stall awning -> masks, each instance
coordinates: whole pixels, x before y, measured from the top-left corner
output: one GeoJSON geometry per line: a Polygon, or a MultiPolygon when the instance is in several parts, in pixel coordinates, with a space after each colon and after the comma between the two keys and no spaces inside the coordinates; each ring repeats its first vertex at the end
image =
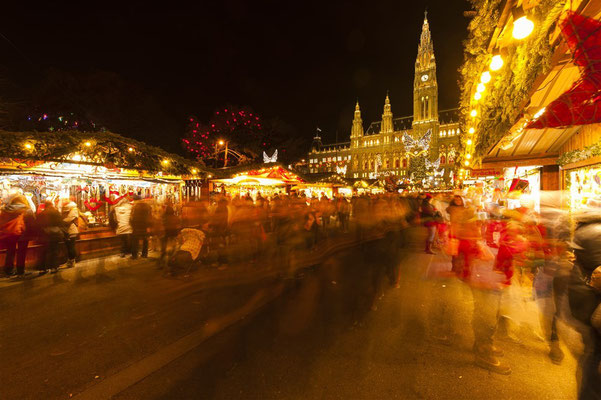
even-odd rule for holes
{"type": "Polygon", "coordinates": [[[280,179],[267,178],[258,176],[241,175],[233,178],[227,179],[219,179],[213,180],[213,182],[226,184],[227,185],[250,186],[282,186],[286,185],[286,182],[280,179]]]}

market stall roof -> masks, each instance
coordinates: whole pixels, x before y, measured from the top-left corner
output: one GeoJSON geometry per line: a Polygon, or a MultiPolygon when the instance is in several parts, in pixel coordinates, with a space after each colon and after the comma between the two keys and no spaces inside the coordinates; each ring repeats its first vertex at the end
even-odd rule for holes
{"type": "Polygon", "coordinates": [[[337,186],[352,186],[352,184],[349,179],[346,178],[337,173],[331,173],[316,180],[315,183],[324,184],[329,184],[337,186]]]}
{"type": "MultiPolygon", "coordinates": [[[[507,135],[492,147],[482,161],[483,167],[488,167],[505,162],[512,162],[517,165],[526,164],[533,160],[538,160],[540,165],[556,164],[558,155],[562,146],[575,134],[580,130],[581,126],[572,126],[560,128],[530,129],[519,130],[525,123],[525,118],[521,118],[512,126],[507,135]]],[[[542,110],[570,88],[581,76],[581,69],[575,64],[566,44],[560,37],[559,28],[551,35],[550,42],[556,42],[555,50],[551,60],[552,66],[548,73],[537,77],[530,91],[529,102],[524,108],[524,112],[529,117],[542,110]]],[[[596,19],[601,18],[601,1],[581,1],[583,13],[596,19]]],[[[502,40],[502,35],[496,32],[491,45],[496,40],[502,40]]],[[[510,5],[506,5],[506,11],[510,9],[510,5]]]]}
{"type": "Polygon", "coordinates": [[[244,175],[242,176],[237,176],[233,178],[216,179],[212,182],[222,183],[227,185],[250,186],[282,186],[286,184],[285,182],[279,179],[266,178],[260,177],[252,177],[244,175]]]}
{"type": "Polygon", "coordinates": [[[72,165],[85,165],[104,168],[108,170],[124,169],[133,170],[157,177],[178,176],[201,177],[206,175],[206,168],[201,164],[167,152],[159,148],[110,132],[91,132],[69,131],[45,132],[18,132],[0,131],[0,169],[10,170],[12,169],[25,171],[44,168],[44,164],[57,163],[72,165]]]}
{"type": "MultiPolygon", "coordinates": [[[[580,125],[563,128],[525,129],[522,134],[514,139],[511,146],[507,146],[503,140],[499,141],[488,153],[482,164],[496,160],[523,158],[524,159],[545,158],[549,159],[549,163],[555,163],[560,149],[572,135],[579,131],[580,125]]],[[[544,79],[533,90],[528,109],[533,113],[545,107],[568,89],[580,76],[579,68],[569,61],[565,61],[556,65],[544,79]]],[[[517,130],[524,120],[520,120],[511,128],[512,132],[517,130]]]]}
{"type": "Polygon", "coordinates": [[[272,163],[268,164],[254,164],[238,166],[233,168],[216,170],[215,175],[222,178],[213,180],[222,183],[236,184],[246,179],[253,179],[258,182],[262,182],[266,184],[270,182],[274,183],[279,182],[284,185],[291,185],[305,182],[305,179],[301,178],[297,173],[293,172],[277,163],[272,163]]]}

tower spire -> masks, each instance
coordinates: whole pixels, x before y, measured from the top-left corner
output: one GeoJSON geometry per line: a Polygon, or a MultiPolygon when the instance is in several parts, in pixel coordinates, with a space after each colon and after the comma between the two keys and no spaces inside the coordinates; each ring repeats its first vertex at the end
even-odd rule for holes
{"type": "MultiPolygon", "coordinates": [[[[352,139],[362,137],[364,132],[363,129],[361,114],[358,98],[357,100],[354,113],[354,118],[352,123],[351,136],[352,139]]],[[[356,147],[358,145],[356,141],[357,140],[351,142],[353,146],[353,143],[356,147]]]]}
{"type": "Polygon", "coordinates": [[[380,129],[380,133],[388,133],[393,131],[393,115],[391,110],[391,106],[389,96],[387,90],[382,118],[380,129]]]}

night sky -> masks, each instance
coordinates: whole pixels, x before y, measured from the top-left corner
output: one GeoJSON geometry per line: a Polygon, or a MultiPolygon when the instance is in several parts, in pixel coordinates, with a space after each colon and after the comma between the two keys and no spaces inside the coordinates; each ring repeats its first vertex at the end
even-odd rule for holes
{"type": "Polygon", "coordinates": [[[153,111],[146,116],[153,125],[163,127],[166,134],[138,132],[135,126],[119,133],[173,150],[179,150],[179,142],[173,138],[183,134],[186,117],[193,114],[206,121],[213,110],[226,104],[247,105],[266,118],[279,117],[293,127],[296,134],[310,139],[318,125],[323,131],[324,141],[333,141],[337,130],[340,140],[348,140],[355,99],[360,99],[366,129],[369,122],[380,118],[385,94],[389,89],[394,116],[412,115],[412,89],[414,64],[424,11],[427,6],[438,69],[440,109],[457,107],[459,95],[457,70],[462,62],[462,46],[468,21],[462,13],[470,8],[468,2],[460,0],[422,1],[281,1],[251,1],[229,0],[186,6],[173,2],[161,2],[161,7],[143,3],[122,2],[121,7],[107,8],[97,2],[82,2],[78,5],[63,6],[46,2],[39,5],[26,4],[5,12],[0,32],[6,38],[0,38],[0,73],[3,79],[24,90],[41,83],[48,68],[74,73],[109,70],[139,88],[159,106],[160,112],[153,111]]]}

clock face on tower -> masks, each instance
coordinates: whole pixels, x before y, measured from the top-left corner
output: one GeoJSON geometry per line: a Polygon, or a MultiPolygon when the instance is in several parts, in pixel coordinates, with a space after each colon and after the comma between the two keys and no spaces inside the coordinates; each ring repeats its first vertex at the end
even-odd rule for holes
{"type": "Polygon", "coordinates": [[[425,74],[421,76],[421,80],[424,82],[426,82],[429,78],[430,77],[426,74],[425,74]]]}

